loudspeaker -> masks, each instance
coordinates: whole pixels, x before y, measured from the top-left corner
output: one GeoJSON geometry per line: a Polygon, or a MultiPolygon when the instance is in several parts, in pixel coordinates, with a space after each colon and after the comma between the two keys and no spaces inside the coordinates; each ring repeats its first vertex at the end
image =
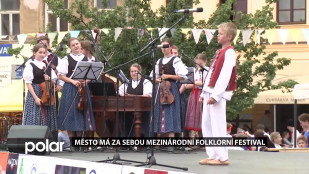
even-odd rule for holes
{"type": "MultiPolygon", "coordinates": [[[[45,143],[47,139],[51,140],[52,136],[47,126],[24,125],[13,125],[10,129],[8,134],[7,141],[7,147],[10,152],[21,153],[25,153],[25,143],[28,142],[32,142],[35,144],[38,142],[43,142],[45,143]]],[[[35,150],[34,153],[36,153],[35,150]]]]}

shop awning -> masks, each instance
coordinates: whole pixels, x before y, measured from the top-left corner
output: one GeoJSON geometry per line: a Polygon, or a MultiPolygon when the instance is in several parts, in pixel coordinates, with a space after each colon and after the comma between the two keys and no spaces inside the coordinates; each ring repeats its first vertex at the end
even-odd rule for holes
{"type": "MultiPolygon", "coordinates": [[[[254,103],[257,104],[294,104],[294,99],[293,92],[282,92],[282,90],[280,89],[276,90],[272,90],[266,91],[259,93],[258,97],[255,99],[254,103]]],[[[299,99],[298,102],[300,104],[309,104],[309,100],[307,99],[299,99]]]]}
{"type": "MultiPolygon", "coordinates": [[[[289,79],[297,81],[299,83],[309,83],[309,71],[308,69],[309,59],[292,59],[291,64],[283,69],[284,70],[278,70],[275,78],[272,82],[273,84],[277,84],[284,81],[289,80],[289,79]]],[[[259,93],[257,98],[255,100],[255,104],[294,104],[294,99],[293,92],[284,92],[280,89],[276,90],[272,90],[261,92],[259,93]]],[[[309,104],[309,99],[302,99],[298,100],[299,105],[300,104],[309,104]]]]}

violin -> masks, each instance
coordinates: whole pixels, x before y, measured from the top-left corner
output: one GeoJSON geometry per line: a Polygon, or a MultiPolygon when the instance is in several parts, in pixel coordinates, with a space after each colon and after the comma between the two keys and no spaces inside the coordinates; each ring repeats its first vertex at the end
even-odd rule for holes
{"type": "Polygon", "coordinates": [[[86,86],[86,82],[84,83],[82,83],[78,90],[79,95],[80,99],[78,103],[78,109],[79,111],[83,111],[84,110],[84,106],[88,104],[86,104],[87,100],[86,101],[87,94],[85,92],[86,88],[85,90],[86,86]]]}
{"type": "MultiPolygon", "coordinates": [[[[43,82],[39,85],[41,88],[41,94],[42,92],[41,100],[41,104],[47,106],[53,105],[55,104],[54,95],[53,97],[52,92],[50,88],[50,84],[49,80],[45,80],[45,82],[43,82]]],[[[43,67],[43,71],[45,72],[46,67],[43,67]]]]}
{"type": "MultiPolygon", "coordinates": [[[[174,101],[174,97],[171,91],[171,83],[169,81],[163,80],[162,80],[160,84],[160,103],[163,105],[172,104],[174,101]]],[[[164,74],[165,69],[163,65],[162,68],[162,74],[164,74]]]]}

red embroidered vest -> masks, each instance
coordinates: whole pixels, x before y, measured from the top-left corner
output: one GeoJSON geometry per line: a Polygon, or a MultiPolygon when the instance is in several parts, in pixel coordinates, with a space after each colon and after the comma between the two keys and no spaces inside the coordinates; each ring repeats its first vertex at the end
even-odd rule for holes
{"type": "MultiPolygon", "coordinates": [[[[230,46],[226,48],[221,50],[217,50],[217,51],[213,59],[213,62],[211,67],[213,67],[213,71],[211,77],[210,76],[210,81],[208,86],[210,87],[214,87],[220,74],[224,61],[226,51],[231,48],[234,49],[232,48],[234,47],[230,46]]],[[[236,77],[237,71],[237,62],[233,68],[229,83],[227,87],[226,91],[232,91],[236,90],[237,86],[237,81],[236,77]]]]}

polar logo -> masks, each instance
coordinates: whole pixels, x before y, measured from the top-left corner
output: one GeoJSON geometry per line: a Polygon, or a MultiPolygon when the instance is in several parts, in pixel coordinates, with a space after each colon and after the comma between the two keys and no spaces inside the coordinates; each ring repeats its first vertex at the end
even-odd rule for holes
{"type": "Polygon", "coordinates": [[[49,138],[48,140],[47,138],[45,142],[39,142],[35,143],[31,142],[25,142],[25,154],[27,154],[35,151],[40,152],[45,152],[43,151],[50,152],[62,152],[63,150],[63,146],[64,142],[49,142],[49,138]]]}

